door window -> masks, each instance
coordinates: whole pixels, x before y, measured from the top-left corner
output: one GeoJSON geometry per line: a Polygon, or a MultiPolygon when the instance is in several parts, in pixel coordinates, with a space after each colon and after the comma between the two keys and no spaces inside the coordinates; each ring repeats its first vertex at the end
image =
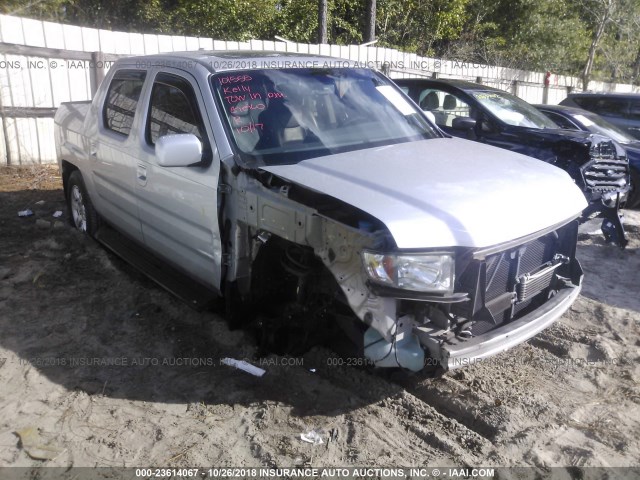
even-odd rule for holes
{"type": "Polygon", "coordinates": [[[146,73],[142,71],[132,71],[124,70],[116,73],[111,81],[104,106],[103,113],[104,126],[109,129],[125,136],[129,135],[132,125],[146,73]]]}
{"type": "Polygon", "coordinates": [[[575,124],[565,117],[555,112],[547,111],[542,112],[548,117],[555,123],[564,129],[575,130],[580,130],[575,124]]]}
{"type": "Polygon", "coordinates": [[[612,117],[617,117],[621,118],[625,117],[628,109],[628,103],[626,99],[612,98],[598,98],[596,102],[589,109],[601,115],[612,117]]]}
{"type": "Polygon", "coordinates": [[[181,134],[193,134],[201,141],[206,144],[206,135],[200,111],[193,88],[187,80],[174,75],[162,73],[156,77],[152,91],[146,134],[148,143],[154,145],[159,138],[166,135],[181,134]]]}
{"type": "Polygon", "coordinates": [[[632,100],[631,101],[629,107],[629,112],[628,117],[633,120],[640,120],[640,101],[632,100]]]}
{"type": "Polygon", "coordinates": [[[422,91],[418,97],[418,102],[422,110],[427,111],[432,113],[435,119],[436,124],[441,127],[452,127],[453,120],[457,117],[471,117],[471,109],[469,104],[452,94],[441,90],[429,88],[422,91]]]}

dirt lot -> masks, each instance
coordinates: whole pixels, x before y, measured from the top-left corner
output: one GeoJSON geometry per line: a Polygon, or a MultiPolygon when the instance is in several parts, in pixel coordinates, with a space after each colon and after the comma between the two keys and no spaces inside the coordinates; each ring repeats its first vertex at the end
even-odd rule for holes
{"type": "Polygon", "coordinates": [[[66,213],[58,220],[51,216],[57,210],[65,210],[60,180],[55,169],[0,170],[0,466],[364,466],[450,465],[455,466],[640,466],[640,212],[626,213],[631,243],[626,251],[604,244],[597,235],[581,234],[579,257],[587,274],[582,296],[561,321],[526,344],[491,360],[436,379],[383,377],[365,369],[341,366],[334,353],[318,347],[299,360],[274,356],[254,360],[254,343],[241,332],[230,332],[219,315],[193,311],[95,243],[66,226],[66,213]],[[220,357],[247,358],[267,371],[261,379],[219,363],[220,357]],[[317,446],[300,441],[300,433],[319,428],[326,443],[317,446]],[[19,219],[18,210],[32,209],[35,215],[19,219]]]}

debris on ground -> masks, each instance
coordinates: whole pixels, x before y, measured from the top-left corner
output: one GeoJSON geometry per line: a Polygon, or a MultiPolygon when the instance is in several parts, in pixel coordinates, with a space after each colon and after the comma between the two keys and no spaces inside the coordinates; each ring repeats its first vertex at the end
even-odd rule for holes
{"type": "Polygon", "coordinates": [[[59,456],[64,449],[55,444],[55,442],[51,439],[44,438],[40,433],[38,429],[34,427],[28,427],[15,432],[20,440],[20,445],[32,459],[39,460],[51,460],[59,456]]]}
{"type": "Polygon", "coordinates": [[[221,363],[244,371],[252,375],[260,377],[265,374],[265,370],[255,366],[243,360],[238,360],[231,358],[221,358],[221,363]]]}
{"type": "Polygon", "coordinates": [[[314,445],[319,445],[324,443],[322,436],[320,432],[314,429],[306,433],[300,433],[300,439],[305,442],[310,443],[314,445]]]}

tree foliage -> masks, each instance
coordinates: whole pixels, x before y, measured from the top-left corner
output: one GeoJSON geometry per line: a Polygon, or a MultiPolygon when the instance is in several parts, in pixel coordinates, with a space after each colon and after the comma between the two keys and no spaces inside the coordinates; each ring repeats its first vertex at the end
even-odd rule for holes
{"type": "MultiPolygon", "coordinates": [[[[370,20],[375,19],[376,44],[419,54],[535,70],[547,70],[594,79],[636,82],[640,80],[640,0],[375,0],[328,0],[327,42],[341,44],[362,43],[374,26],[370,20]]],[[[150,0],[123,0],[117,3],[100,0],[48,0],[26,3],[22,0],[0,0],[0,12],[17,15],[100,28],[155,33],[195,35],[227,40],[272,39],[277,35],[299,42],[316,43],[318,36],[318,0],[150,0]]]]}
{"type": "Polygon", "coordinates": [[[378,33],[379,43],[425,55],[435,55],[446,43],[459,37],[464,26],[467,15],[466,11],[469,0],[379,0],[378,5],[378,33]]]}

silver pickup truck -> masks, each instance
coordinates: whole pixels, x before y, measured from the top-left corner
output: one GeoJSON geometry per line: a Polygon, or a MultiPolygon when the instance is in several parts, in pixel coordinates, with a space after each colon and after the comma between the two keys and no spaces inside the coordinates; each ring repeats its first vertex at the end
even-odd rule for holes
{"type": "Polygon", "coordinates": [[[578,218],[586,205],[584,196],[565,171],[532,158],[445,135],[431,124],[423,112],[384,75],[345,60],[269,52],[197,52],[126,58],[114,63],[92,102],[62,103],[55,117],[57,152],[71,218],[76,228],[91,235],[190,304],[203,307],[216,298],[224,297],[227,319],[233,324],[258,323],[270,340],[302,346],[339,331],[352,340],[369,362],[381,367],[454,369],[478,361],[524,342],[559,318],[579,295],[582,271],[575,257],[578,218]]]}

